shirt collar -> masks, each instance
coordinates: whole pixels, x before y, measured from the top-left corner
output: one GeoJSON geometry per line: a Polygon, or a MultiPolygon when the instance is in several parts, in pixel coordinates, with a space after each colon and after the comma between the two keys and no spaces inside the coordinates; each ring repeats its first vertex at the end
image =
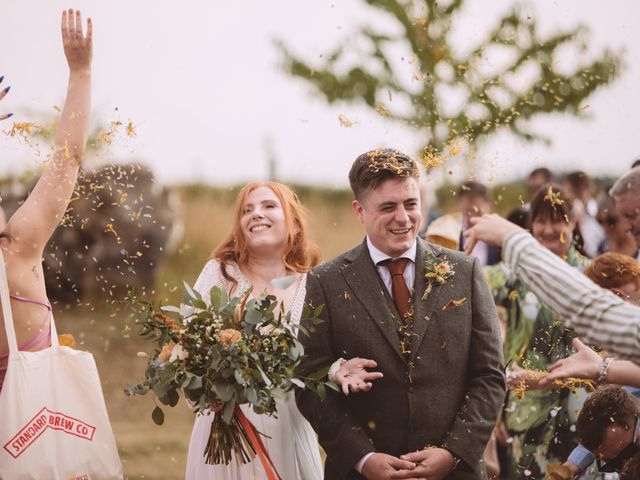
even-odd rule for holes
{"type": "MultiPolygon", "coordinates": [[[[374,246],[367,235],[367,246],[372,260],[375,265],[378,265],[379,263],[392,257],[382,252],[374,246]]],[[[415,262],[416,255],[417,249],[417,239],[415,239],[411,247],[401,255],[394,258],[408,258],[411,262],[415,262]]]]}

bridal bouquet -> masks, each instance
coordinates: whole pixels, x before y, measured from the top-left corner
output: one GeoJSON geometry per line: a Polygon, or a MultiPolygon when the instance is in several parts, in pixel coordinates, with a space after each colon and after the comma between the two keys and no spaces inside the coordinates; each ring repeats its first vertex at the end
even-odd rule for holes
{"type": "MultiPolygon", "coordinates": [[[[276,402],[283,399],[294,387],[309,388],[323,398],[327,387],[337,389],[335,385],[325,380],[326,370],[303,378],[297,371],[303,356],[303,348],[297,338],[297,331],[304,328],[290,323],[290,313],[284,313],[275,296],[264,293],[255,298],[249,298],[250,290],[235,298],[228,298],[226,292],[217,287],[211,288],[209,302],[205,302],[200,294],[185,283],[185,301],[179,307],[163,305],[158,312],[152,304],[131,296],[137,323],[140,327],[140,334],[154,341],[158,345],[149,359],[143,382],[125,389],[128,395],[143,395],[152,390],[160,403],[173,407],[178,403],[181,391],[195,412],[214,412],[209,439],[204,455],[208,464],[229,464],[233,451],[237,459],[243,463],[250,461],[258,454],[264,463],[264,450],[259,434],[238,406],[249,403],[257,414],[277,415],[276,402]]],[[[322,307],[314,309],[305,308],[304,316],[318,323],[322,307]]],[[[160,425],[164,422],[164,412],[157,405],[151,414],[154,422],[160,425]]]]}

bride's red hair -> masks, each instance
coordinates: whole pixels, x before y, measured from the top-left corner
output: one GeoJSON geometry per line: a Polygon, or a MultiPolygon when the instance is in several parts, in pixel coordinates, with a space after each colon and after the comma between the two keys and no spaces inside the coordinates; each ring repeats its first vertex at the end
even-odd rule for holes
{"type": "Polygon", "coordinates": [[[317,265],[319,258],[318,247],[309,239],[307,223],[307,212],[300,202],[296,194],[287,186],[277,182],[268,181],[266,182],[252,182],[244,186],[240,191],[236,200],[234,216],[234,224],[232,230],[224,241],[217,246],[212,253],[211,258],[219,260],[221,265],[221,271],[224,277],[231,282],[234,288],[237,283],[227,272],[226,267],[232,263],[236,264],[242,269],[247,266],[249,258],[248,246],[240,225],[243,206],[250,193],[259,187],[266,187],[272,190],[278,198],[283,209],[287,234],[285,250],[282,260],[286,268],[297,273],[302,273],[317,265]]]}

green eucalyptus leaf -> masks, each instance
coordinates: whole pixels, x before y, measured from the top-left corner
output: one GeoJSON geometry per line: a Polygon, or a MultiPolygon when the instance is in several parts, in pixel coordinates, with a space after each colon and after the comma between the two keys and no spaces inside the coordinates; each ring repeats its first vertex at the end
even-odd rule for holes
{"type": "Polygon", "coordinates": [[[202,296],[201,295],[198,291],[194,289],[185,281],[183,281],[183,284],[185,292],[185,303],[190,303],[191,300],[202,300],[202,296]]]}
{"type": "Polygon", "coordinates": [[[234,394],[234,390],[233,385],[221,383],[213,385],[213,389],[222,402],[228,402],[232,398],[234,394]]]}
{"type": "Polygon", "coordinates": [[[244,319],[247,324],[253,325],[257,325],[262,321],[262,317],[259,311],[255,307],[254,305],[248,305],[244,319]]]}
{"type": "Polygon", "coordinates": [[[235,398],[231,398],[227,403],[226,401],[224,408],[222,412],[223,417],[223,421],[227,424],[230,424],[235,409],[236,403],[235,398]]]}
{"type": "Polygon", "coordinates": [[[219,309],[223,302],[223,294],[222,290],[218,287],[215,286],[211,288],[210,293],[210,298],[211,308],[215,310],[219,309]]]}
{"type": "Polygon", "coordinates": [[[156,425],[161,425],[164,423],[164,419],[165,417],[163,412],[161,408],[157,406],[156,406],[152,413],[152,419],[156,425]]]}
{"type": "Polygon", "coordinates": [[[161,310],[165,312],[177,313],[179,314],[180,313],[180,309],[178,307],[171,305],[168,305],[160,307],[161,310]]]}
{"type": "Polygon", "coordinates": [[[324,400],[326,396],[326,390],[325,385],[321,383],[321,384],[318,385],[317,389],[317,393],[321,400],[324,400]]]}
{"type": "Polygon", "coordinates": [[[333,382],[324,382],[324,385],[329,388],[339,393],[341,392],[340,388],[333,382]]]}
{"type": "Polygon", "coordinates": [[[194,375],[191,379],[191,380],[188,386],[189,389],[198,389],[202,388],[203,382],[202,376],[198,376],[194,375]]]}
{"type": "Polygon", "coordinates": [[[205,310],[209,307],[207,305],[203,300],[199,299],[195,299],[191,301],[191,305],[196,308],[200,309],[205,310]]]}
{"type": "Polygon", "coordinates": [[[259,398],[257,392],[254,388],[250,387],[246,390],[246,392],[247,400],[253,405],[259,405],[259,398]]]}

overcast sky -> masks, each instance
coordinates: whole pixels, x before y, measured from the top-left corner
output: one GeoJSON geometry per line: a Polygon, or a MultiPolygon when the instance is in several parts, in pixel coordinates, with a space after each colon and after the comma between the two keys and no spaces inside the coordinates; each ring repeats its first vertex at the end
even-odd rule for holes
{"type": "MultiPolygon", "coordinates": [[[[3,85],[11,85],[13,89],[0,105],[0,112],[14,111],[16,122],[37,119],[36,111],[55,113],[52,106],[62,104],[67,75],[59,34],[59,13],[70,5],[93,17],[95,28],[94,73],[94,118],[106,124],[113,120],[134,121],[137,137],[123,138],[104,155],[143,161],[151,166],[163,183],[202,181],[215,184],[229,184],[264,178],[267,172],[267,143],[278,160],[281,180],[345,187],[347,170],[357,154],[385,144],[413,154],[422,143],[417,133],[356,105],[326,105],[307,84],[283,74],[273,40],[279,38],[310,60],[329,52],[337,42],[373,15],[363,0],[188,1],[174,2],[143,0],[81,0],[73,4],[56,0],[3,0],[0,21],[3,85]],[[350,128],[341,127],[337,117],[342,114],[356,123],[350,128]]],[[[582,22],[590,28],[589,52],[596,55],[606,47],[625,50],[626,68],[618,79],[588,100],[588,120],[565,117],[543,118],[535,123],[535,130],[554,139],[551,146],[523,144],[502,133],[481,147],[477,173],[479,180],[505,181],[540,165],[566,170],[580,168],[596,174],[621,174],[640,153],[640,136],[638,129],[640,62],[640,1],[542,0],[526,3],[544,34],[582,22]]],[[[514,2],[467,0],[454,37],[460,45],[473,45],[514,2]]],[[[0,145],[3,153],[0,174],[32,167],[37,162],[31,150],[20,147],[15,140],[1,136],[0,145]]]]}

